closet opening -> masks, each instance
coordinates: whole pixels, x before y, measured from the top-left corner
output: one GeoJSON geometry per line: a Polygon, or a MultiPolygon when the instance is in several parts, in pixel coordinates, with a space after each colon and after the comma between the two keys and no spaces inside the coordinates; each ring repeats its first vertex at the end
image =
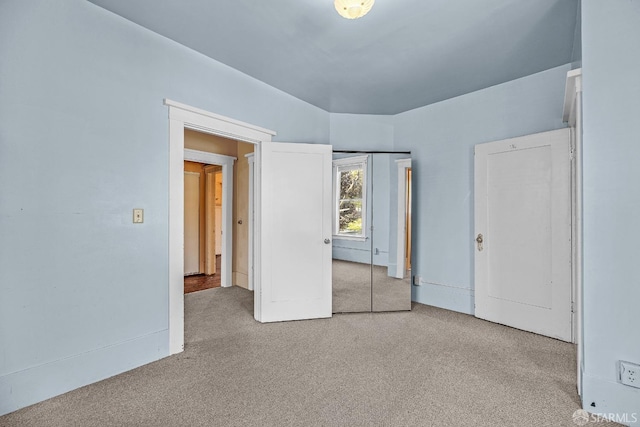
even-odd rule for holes
{"type": "Polygon", "coordinates": [[[411,156],[409,152],[351,151],[333,150],[333,206],[332,273],[333,313],[339,313],[411,310],[411,156]]]}

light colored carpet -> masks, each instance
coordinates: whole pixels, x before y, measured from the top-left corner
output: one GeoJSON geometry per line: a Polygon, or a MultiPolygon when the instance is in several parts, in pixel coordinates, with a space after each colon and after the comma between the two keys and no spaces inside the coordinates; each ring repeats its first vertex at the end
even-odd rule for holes
{"type": "Polygon", "coordinates": [[[186,295],[186,348],[182,353],[1,417],[0,426],[405,426],[575,426],[571,415],[579,406],[575,386],[575,347],[570,344],[483,321],[473,317],[417,304],[408,312],[343,314],[330,319],[266,324],[256,323],[252,316],[252,293],[240,288],[216,288],[186,295]]]}
{"type": "Polygon", "coordinates": [[[347,313],[377,311],[402,311],[411,309],[411,291],[410,272],[404,280],[389,277],[387,267],[345,261],[334,259],[332,264],[333,313],[347,313]]]}
{"type": "Polygon", "coordinates": [[[369,264],[350,262],[333,259],[332,264],[332,308],[334,313],[344,313],[367,312],[371,311],[371,265],[369,264]]]}

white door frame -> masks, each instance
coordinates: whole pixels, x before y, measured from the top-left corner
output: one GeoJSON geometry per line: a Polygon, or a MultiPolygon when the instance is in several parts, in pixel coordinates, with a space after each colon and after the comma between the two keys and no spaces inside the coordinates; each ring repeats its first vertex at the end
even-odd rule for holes
{"type": "Polygon", "coordinates": [[[230,230],[232,230],[233,212],[233,165],[236,159],[235,157],[228,156],[188,149],[184,149],[184,160],[207,164],[222,166],[222,178],[223,182],[222,201],[222,228],[223,232],[222,247],[221,282],[221,287],[232,287],[231,277],[232,265],[233,236],[230,230]]]}
{"type": "Polygon", "coordinates": [[[193,198],[190,202],[190,208],[186,207],[187,203],[185,201],[185,241],[184,245],[185,249],[185,258],[184,273],[185,277],[202,273],[201,265],[200,236],[200,222],[201,218],[200,213],[200,204],[202,203],[200,189],[200,184],[201,172],[188,171],[184,170],[185,188],[185,198],[189,198],[189,192],[193,198]],[[196,248],[188,247],[192,245],[187,245],[187,235],[196,232],[195,240],[192,235],[190,244],[195,243],[196,248]],[[188,209],[190,214],[197,214],[197,217],[189,220],[188,209]],[[189,185],[188,181],[195,177],[195,181],[189,185]],[[197,207],[191,205],[194,200],[198,205],[197,207]],[[186,260],[190,259],[196,263],[190,263],[186,260]],[[197,268],[189,266],[195,264],[197,268]],[[192,233],[187,233],[188,229],[192,233]],[[188,251],[191,256],[187,256],[188,251]],[[191,189],[188,193],[187,189],[191,189]],[[193,189],[196,192],[192,193],[193,189]]]}
{"type": "Polygon", "coordinates": [[[563,122],[567,122],[572,131],[572,218],[573,222],[572,229],[572,258],[573,268],[572,275],[573,305],[573,342],[577,344],[577,384],[578,394],[582,397],[583,347],[583,266],[582,231],[583,223],[582,188],[583,184],[582,179],[582,70],[581,68],[568,71],[566,82],[563,115],[563,122]]]}
{"type": "Polygon", "coordinates": [[[407,159],[399,159],[395,161],[397,165],[398,183],[398,199],[397,210],[398,214],[397,223],[397,246],[396,269],[396,278],[400,279],[404,279],[405,271],[406,245],[406,239],[407,235],[406,230],[407,225],[406,221],[407,213],[407,178],[406,180],[407,169],[411,168],[411,158],[407,159]]]}
{"type": "MultiPolygon", "coordinates": [[[[184,289],[183,285],[184,245],[184,154],[184,130],[189,129],[251,143],[256,144],[256,168],[260,167],[260,142],[270,142],[275,132],[170,100],[165,98],[164,105],[168,106],[169,126],[169,231],[168,254],[169,258],[168,285],[168,312],[169,354],[175,354],[184,351],[184,289]]],[[[257,220],[260,213],[260,192],[256,185],[255,206],[257,220]]],[[[254,254],[256,267],[259,267],[260,255],[259,251],[254,254]]],[[[254,279],[256,291],[259,291],[259,276],[254,279]]],[[[259,229],[253,238],[259,242],[259,229]]]]}
{"type": "Polygon", "coordinates": [[[254,234],[255,230],[254,207],[254,182],[255,176],[254,172],[255,162],[254,164],[255,157],[254,153],[249,153],[245,155],[249,165],[249,177],[248,200],[248,231],[249,229],[248,238],[248,289],[254,291],[254,234]]]}

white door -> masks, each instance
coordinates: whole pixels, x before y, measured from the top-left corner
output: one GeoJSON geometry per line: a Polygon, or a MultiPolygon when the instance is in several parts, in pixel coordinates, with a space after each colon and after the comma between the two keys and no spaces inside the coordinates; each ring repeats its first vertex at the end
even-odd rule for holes
{"type": "Polygon", "coordinates": [[[214,210],[215,238],[215,255],[221,255],[222,251],[222,206],[216,206],[214,210]]]}
{"type": "Polygon", "coordinates": [[[570,181],[570,129],[564,129],[475,146],[475,285],[475,315],[480,318],[567,341],[572,340],[571,289],[571,213],[570,181]]]}
{"type": "Polygon", "coordinates": [[[259,229],[259,243],[260,253],[258,269],[259,275],[256,281],[255,316],[258,321],[267,322],[332,317],[331,268],[331,243],[332,147],[328,145],[313,144],[261,143],[259,164],[260,206],[256,219],[259,229]]]}
{"type": "Polygon", "coordinates": [[[200,174],[196,172],[191,172],[185,171],[184,174],[184,275],[196,274],[200,273],[200,174]]]}

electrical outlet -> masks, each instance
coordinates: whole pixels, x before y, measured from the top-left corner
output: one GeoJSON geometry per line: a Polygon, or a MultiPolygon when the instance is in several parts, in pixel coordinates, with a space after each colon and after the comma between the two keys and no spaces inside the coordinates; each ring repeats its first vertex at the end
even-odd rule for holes
{"type": "Polygon", "coordinates": [[[413,276],[413,284],[414,286],[418,286],[420,285],[421,277],[417,275],[413,276]]]}
{"type": "Polygon", "coordinates": [[[638,388],[640,388],[640,365],[634,364],[629,362],[621,361],[619,363],[619,369],[620,381],[622,384],[638,388]]]}

